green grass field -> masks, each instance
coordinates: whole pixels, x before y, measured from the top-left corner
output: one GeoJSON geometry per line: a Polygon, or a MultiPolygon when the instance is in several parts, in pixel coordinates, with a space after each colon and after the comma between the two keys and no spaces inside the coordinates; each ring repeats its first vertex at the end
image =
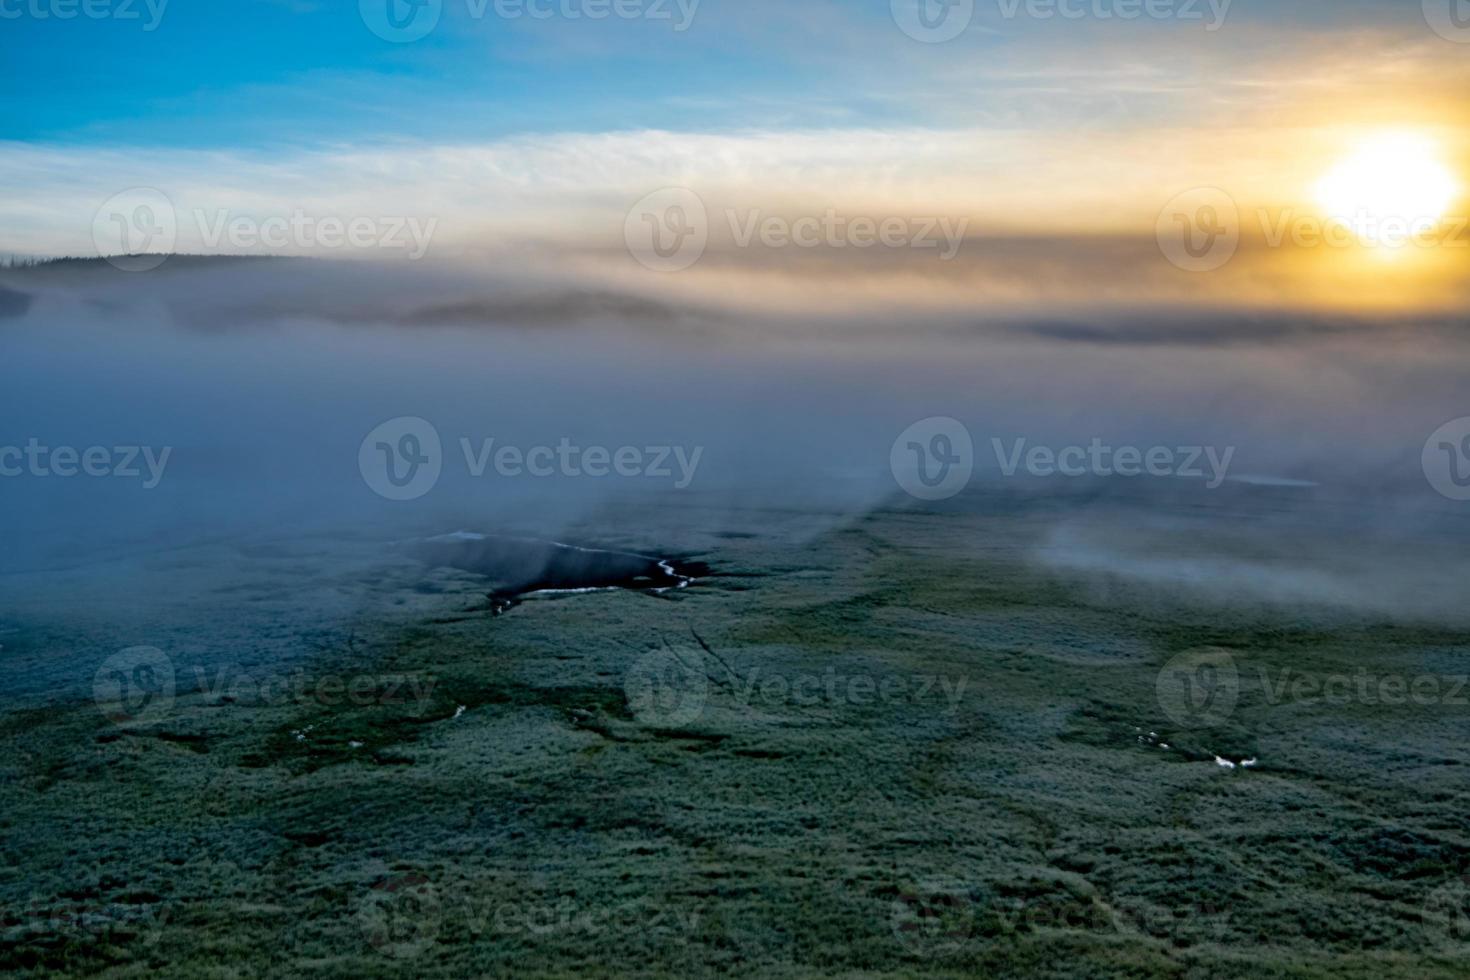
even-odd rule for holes
{"type": "MultiPolygon", "coordinates": [[[[307,657],[275,671],[194,670],[176,650],[174,696],[109,712],[87,697],[10,711],[0,722],[1,968],[24,974],[131,976],[640,976],[1449,977],[1470,975],[1470,812],[1466,806],[1466,709],[1450,685],[1470,652],[1470,634],[1441,627],[1152,602],[1121,589],[1099,596],[1026,560],[1041,525],[973,510],[884,510],[799,540],[793,515],[762,516],[767,533],[679,535],[714,568],[711,577],[668,597],[619,592],[533,599],[499,618],[487,614],[472,576],[395,566],[371,581],[378,595],[413,594],[412,615],[361,613],[307,657]],[[1372,679],[1442,677],[1433,702],[1313,686],[1354,670],[1372,679]],[[1174,699],[1172,672],[1202,652],[1235,672],[1210,702],[1174,699]]],[[[289,598],[266,591],[249,599],[266,615],[289,598]]],[[[8,653],[42,641],[22,628],[6,637],[8,653]]],[[[653,547],[634,532],[614,544],[653,547]]]]}

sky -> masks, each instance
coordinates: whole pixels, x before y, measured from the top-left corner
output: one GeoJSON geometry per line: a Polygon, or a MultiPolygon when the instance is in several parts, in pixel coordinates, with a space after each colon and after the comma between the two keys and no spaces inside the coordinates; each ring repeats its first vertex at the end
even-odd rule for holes
{"type": "MultiPolygon", "coordinates": [[[[362,215],[434,225],[433,253],[442,259],[495,248],[617,249],[630,206],[661,187],[693,187],[716,216],[729,209],[952,217],[971,237],[1145,235],[1171,199],[1192,188],[1222,187],[1241,209],[1300,207],[1333,163],[1379,130],[1419,133],[1458,175],[1470,174],[1470,12],[1460,0],[946,0],[520,0],[85,0],[0,0],[1,80],[16,96],[0,102],[0,253],[95,254],[93,219],[115,194],[155,187],[181,215],[362,215]]],[[[181,222],[178,250],[231,251],[200,231],[212,219],[181,222]]]]}
{"type": "MultiPolygon", "coordinates": [[[[1137,125],[1224,114],[1242,102],[1281,105],[1331,71],[1352,71],[1364,81],[1404,77],[1406,59],[1423,65],[1465,63],[1465,48],[1435,34],[1417,0],[1151,0],[1169,17],[1126,20],[1098,15],[1128,9],[1128,0],[1063,0],[1057,11],[1036,0],[974,0],[964,31],[943,43],[924,43],[903,32],[903,6],[920,0],[803,0],[620,0],[628,17],[587,18],[602,0],[412,0],[439,14],[432,31],[412,41],[418,30],[392,31],[386,12],[415,10],[402,0],[88,0],[97,15],[59,19],[69,0],[7,0],[0,5],[5,85],[27,94],[0,105],[0,131],[7,139],[64,144],[231,148],[371,141],[478,142],[532,133],[648,130],[719,132],[743,129],[1098,125],[1112,111],[1137,125]],[[1289,89],[1242,100],[1242,92],[1269,83],[1289,89]]],[[[1449,96],[1453,78],[1436,87],[1449,96]]]]}

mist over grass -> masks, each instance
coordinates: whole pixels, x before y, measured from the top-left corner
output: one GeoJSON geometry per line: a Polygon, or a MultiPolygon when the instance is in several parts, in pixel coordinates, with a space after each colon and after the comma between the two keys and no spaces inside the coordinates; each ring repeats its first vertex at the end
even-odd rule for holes
{"type": "Polygon", "coordinates": [[[0,411],[24,423],[9,443],[170,447],[168,471],[157,487],[100,479],[8,479],[4,566],[15,573],[241,535],[370,529],[382,538],[531,524],[551,535],[612,502],[678,493],[710,506],[719,530],[744,532],[762,507],[812,512],[811,534],[907,500],[888,467],[892,441],[914,421],[937,415],[961,419],[975,439],[975,491],[1057,507],[1056,530],[1037,559],[1062,574],[1136,583],[1196,600],[1295,602],[1429,618],[1459,614],[1447,573],[1460,558],[1415,544],[1463,528],[1460,510],[1426,484],[1419,457],[1427,436],[1462,413],[1470,335],[1456,318],[1111,306],[1089,312],[1069,300],[1021,314],[955,298],[896,317],[887,310],[856,312],[817,284],[797,303],[698,287],[676,277],[608,277],[572,263],[421,264],[175,257],[148,274],[125,274],[98,260],[47,263],[0,274],[0,287],[23,299],[3,322],[7,351],[0,411]],[[1206,489],[1178,479],[1008,476],[1002,463],[1012,449],[1092,444],[1233,449],[1227,484],[1206,489]],[[555,446],[564,441],[579,447],[674,447],[702,454],[687,487],[656,479],[557,475],[544,479],[471,472],[487,448],[555,446]],[[427,419],[442,437],[445,470],[431,493],[406,503],[382,499],[358,471],[358,447],[374,427],[397,416],[427,419]],[[1161,537],[1129,516],[1159,506],[1183,509],[1196,523],[1161,537]],[[1342,564],[1348,543],[1381,542],[1393,561],[1342,564]],[[1263,564],[1221,552],[1254,540],[1291,559],[1263,564]]]}

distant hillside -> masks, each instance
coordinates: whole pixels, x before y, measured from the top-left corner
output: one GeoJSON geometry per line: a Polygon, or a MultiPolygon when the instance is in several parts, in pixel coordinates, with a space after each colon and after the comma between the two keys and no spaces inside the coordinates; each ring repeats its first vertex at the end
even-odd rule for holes
{"type": "MultiPolygon", "coordinates": [[[[114,270],[113,260],[142,256],[82,257],[65,256],[54,258],[11,258],[0,261],[0,272],[13,280],[29,276],[95,270],[103,271],[114,270]]],[[[193,269],[246,262],[295,261],[295,257],[236,255],[169,254],[159,268],[178,268],[193,269]]]]}

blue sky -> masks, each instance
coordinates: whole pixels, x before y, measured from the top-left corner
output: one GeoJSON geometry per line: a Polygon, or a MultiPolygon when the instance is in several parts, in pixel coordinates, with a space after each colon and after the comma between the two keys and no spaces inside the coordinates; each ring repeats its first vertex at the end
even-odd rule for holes
{"type": "MultiPolygon", "coordinates": [[[[356,0],[168,0],[151,32],[148,0],[93,0],[105,4],[131,3],[138,19],[1,19],[3,87],[25,95],[0,99],[0,139],[53,143],[214,148],[391,140],[473,142],[524,133],[624,131],[649,128],[706,132],[741,129],[970,124],[1029,71],[1028,86],[1051,71],[1062,81],[1088,69],[1117,70],[1134,63],[1250,67],[1282,46],[1312,36],[1387,26],[1406,37],[1427,36],[1417,0],[1233,1],[1225,29],[1209,34],[1197,24],[1006,19],[999,0],[978,0],[972,28],[947,44],[919,44],[896,30],[887,0],[701,0],[688,31],[677,32],[678,0],[668,0],[670,19],[542,20],[470,15],[472,0],[446,0],[436,30],[415,43],[390,44],[367,29],[356,0]]],[[[1065,95],[1053,86],[1054,99],[1030,103],[1028,118],[1070,123],[1065,95]]],[[[6,11],[59,0],[2,0],[6,11]]],[[[1157,112],[1146,91],[1130,91],[1142,111],[1157,112]]]]}
{"type": "Polygon", "coordinates": [[[668,21],[514,22],[491,15],[471,20],[462,0],[451,0],[436,31],[411,45],[387,43],[365,28],[355,0],[316,4],[217,0],[170,0],[153,32],[142,29],[148,15],[139,0],[140,21],[23,18],[0,25],[5,41],[5,88],[28,94],[0,102],[0,135],[7,139],[210,147],[262,141],[331,141],[380,138],[475,140],[522,132],[757,125],[774,117],[804,123],[856,113],[882,119],[885,110],[845,86],[830,57],[801,57],[759,41],[764,30],[729,29],[710,0],[688,31],[677,34],[668,21]]]}
{"type": "Polygon", "coordinates": [[[1227,0],[976,0],[967,30],[943,44],[916,41],[892,6],[933,0],[700,0],[687,31],[674,26],[695,0],[489,0],[485,16],[470,16],[483,0],[443,0],[437,27],[411,43],[391,43],[371,30],[360,6],[406,0],[168,0],[153,31],[148,0],[0,0],[0,253],[86,254],[99,208],[121,192],[148,187],[166,195],[180,213],[375,215],[438,221],[437,252],[517,241],[617,242],[629,206],[662,187],[691,187],[728,206],[845,208],[848,212],[962,214],[991,234],[1028,230],[1070,234],[1150,228],[1165,200],[1190,187],[1225,186],[1242,200],[1266,204],[1304,200],[1315,180],[1364,133],[1407,125],[1436,139],[1461,172],[1470,171],[1470,26],[1460,44],[1431,31],[1424,5],[1466,0],[1232,0],[1218,31],[1197,20],[1027,16],[1025,4],[1186,6],[1203,16],[1227,0]],[[496,16],[494,3],[621,4],[634,11],[669,10],[669,18],[535,19],[496,16]],[[109,12],[126,3],[137,18],[39,18],[27,12],[69,4],[109,12]]]}

